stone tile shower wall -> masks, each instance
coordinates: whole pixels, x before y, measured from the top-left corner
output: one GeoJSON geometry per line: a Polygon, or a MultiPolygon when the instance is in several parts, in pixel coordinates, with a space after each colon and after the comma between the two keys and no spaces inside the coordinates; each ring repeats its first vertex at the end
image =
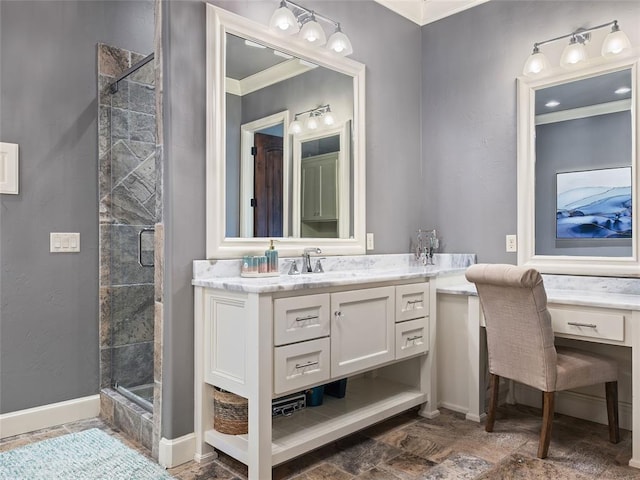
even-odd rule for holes
{"type": "MultiPolygon", "coordinates": [[[[100,265],[100,324],[101,388],[107,389],[117,383],[127,388],[143,385],[154,385],[154,373],[158,371],[160,339],[154,339],[158,327],[155,321],[159,300],[155,287],[156,276],[162,273],[151,266],[140,266],[138,255],[140,230],[161,227],[161,151],[156,138],[156,99],[154,61],[148,63],[122,80],[116,93],[109,93],[109,86],[117,76],[144,58],[141,54],[102,44],[98,48],[99,130],[100,265]],[[158,351],[154,362],[154,343],[158,351]]],[[[103,389],[101,414],[106,420],[122,429],[133,438],[156,451],[158,433],[151,415],[113,392],[103,389]]],[[[142,237],[142,260],[145,265],[154,265],[154,250],[162,250],[157,246],[163,237],[147,230],[142,237]]],[[[156,391],[156,398],[152,400],[155,409],[159,397],[156,391]]],[[[156,378],[156,390],[160,387],[156,378]]]]}

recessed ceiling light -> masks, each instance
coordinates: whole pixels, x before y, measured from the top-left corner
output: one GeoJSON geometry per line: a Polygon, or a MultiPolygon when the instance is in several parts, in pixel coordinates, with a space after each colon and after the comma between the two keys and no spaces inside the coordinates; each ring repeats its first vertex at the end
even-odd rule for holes
{"type": "Polygon", "coordinates": [[[551,100],[545,104],[546,107],[551,108],[558,107],[556,106],[560,105],[560,102],[555,100],[551,100]]]}
{"type": "Polygon", "coordinates": [[[628,93],[632,90],[631,89],[630,87],[621,87],[616,90],[615,89],[615,93],[620,95],[628,93]]]}

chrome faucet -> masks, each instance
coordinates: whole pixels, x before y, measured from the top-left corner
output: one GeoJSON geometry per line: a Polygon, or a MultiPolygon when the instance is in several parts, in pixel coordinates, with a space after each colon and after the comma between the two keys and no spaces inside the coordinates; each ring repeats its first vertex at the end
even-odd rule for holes
{"type": "Polygon", "coordinates": [[[314,272],[311,264],[311,253],[321,254],[322,252],[320,248],[316,247],[310,247],[304,249],[302,259],[302,272],[310,273],[314,272]]]}

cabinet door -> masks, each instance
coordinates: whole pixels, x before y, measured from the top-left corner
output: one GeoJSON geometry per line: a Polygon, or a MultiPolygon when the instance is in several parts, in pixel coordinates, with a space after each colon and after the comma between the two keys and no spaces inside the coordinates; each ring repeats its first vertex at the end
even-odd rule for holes
{"type": "Polygon", "coordinates": [[[392,286],[336,293],[331,295],[331,373],[332,377],[342,376],[371,368],[394,359],[395,351],[395,328],[394,324],[395,290],[392,286]]]}
{"type": "Polygon", "coordinates": [[[302,201],[301,210],[301,216],[303,220],[316,220],[320,210],[319,199],[320,194],[319,190],[320,186],[320,170],[317,163],[307,162],[303,162],[301,173],[302,174],[301,183],[302,187],[301,197],[302,201]]]}

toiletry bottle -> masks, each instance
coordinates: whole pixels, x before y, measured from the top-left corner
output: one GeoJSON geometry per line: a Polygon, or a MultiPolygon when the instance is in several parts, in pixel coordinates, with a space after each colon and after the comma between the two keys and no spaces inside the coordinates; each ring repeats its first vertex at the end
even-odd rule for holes
{"type": "Polygon", "coordinates": [[[267,256],[268,262],[268,272],[279,272],[278,263],[278,253],[274,246],[274,241],[275,240],[271,239],[269,249],[265,251],[265,256],[267,256]]]}

